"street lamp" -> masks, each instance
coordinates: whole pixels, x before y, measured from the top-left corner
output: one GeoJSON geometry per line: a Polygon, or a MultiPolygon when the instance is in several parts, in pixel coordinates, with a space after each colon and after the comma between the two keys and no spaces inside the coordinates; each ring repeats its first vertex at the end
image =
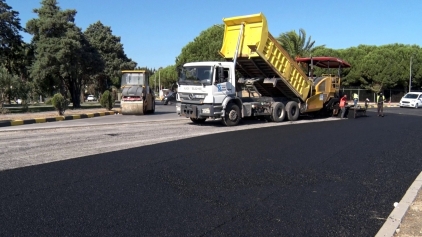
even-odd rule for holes
{"type": "Polygon", "coordinates": [[[411,92],[412,77],[412,64],[413,54],[410,58],[410,71],[409,86],[409,92],[411,92]]]}

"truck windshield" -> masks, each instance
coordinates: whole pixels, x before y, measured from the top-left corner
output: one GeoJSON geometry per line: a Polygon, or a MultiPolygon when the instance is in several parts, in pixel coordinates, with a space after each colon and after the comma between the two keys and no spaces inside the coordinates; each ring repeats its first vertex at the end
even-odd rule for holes
{"type": "Polygon", "coordinates": [[[211,85],[212,81],[213,69],[211,66],[190,66],[186,67],[183,67],[180,74],[179,81],[178,81],[180,85],[211,85]]]}
{"type": "Polygon", "coordinates": [[[141,86],[145,84],[145,77],[144,73],[125,73],[122,75],[121,86],[130,85],[141,85],[141,86]]]}

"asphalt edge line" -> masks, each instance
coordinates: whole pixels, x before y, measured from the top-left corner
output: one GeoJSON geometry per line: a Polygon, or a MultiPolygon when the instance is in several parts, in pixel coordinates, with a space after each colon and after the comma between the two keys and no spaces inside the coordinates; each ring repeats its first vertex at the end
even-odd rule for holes
{"type": "Polygon", "coordinates": [[[418,194],[418,193],[422,186],[422,171],[409,188],[397,206],[393,210],[381,228],[375,236],[376,237],[387,237],[385,236],[391,237],[395,235],[397,230],[410,206],[415,200],[418,194]]]}

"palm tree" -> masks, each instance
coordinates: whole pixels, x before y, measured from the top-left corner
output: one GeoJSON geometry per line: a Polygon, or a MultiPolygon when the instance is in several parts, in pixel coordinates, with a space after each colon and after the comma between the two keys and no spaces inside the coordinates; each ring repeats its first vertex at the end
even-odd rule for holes
{"type": "Polygon", "coordinates": [[[283,33],[279,35],[280,36],[276,38],[281,45],[289,54],[292,58],[300,57],[304,57],[311,56],[311,53],[315,51],[316,49],[323,48],[326,46],[324,45],[318,46],[314,46],[315,42],[316,41],[311,41],[311,37],[309,36],[308,40],[306,42],[306,33],[304,29],[299,29],[299,34],[298,34],[293,30],[286,33],[283,33]]]}

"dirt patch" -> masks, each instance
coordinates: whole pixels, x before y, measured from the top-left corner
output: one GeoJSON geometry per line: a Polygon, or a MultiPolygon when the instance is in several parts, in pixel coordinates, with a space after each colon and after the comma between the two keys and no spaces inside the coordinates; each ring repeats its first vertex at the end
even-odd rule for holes
{"type": "Polygon", "coordinates": [[[398,237],[409,237],[422,236],[422,190],[419,190],[418,194],[414,202],[410,205],[408,210],[405,215],[399,227],[398,233],[393,236],[398,237]]]}

